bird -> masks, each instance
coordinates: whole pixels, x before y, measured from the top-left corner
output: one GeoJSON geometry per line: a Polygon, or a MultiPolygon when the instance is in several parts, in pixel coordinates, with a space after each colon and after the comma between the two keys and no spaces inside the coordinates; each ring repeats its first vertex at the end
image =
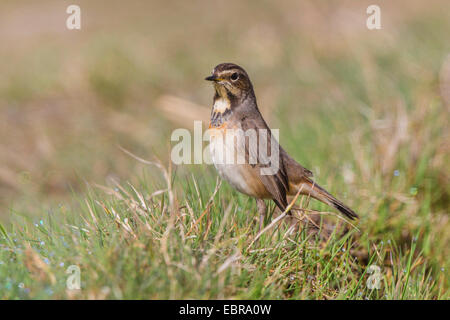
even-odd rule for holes
{"type": "Polygon", "coordinates": [[[267,210],[266,200],[272,200],[280,210],[289,212],[287,197],[294,196],[298,193],[309,196],[326,204],[336,209],[346,217],[351,220],[358,218],[357,214],[345,204],[336,198],[313,180],[313,173],[301,165],[286,152],[274,137],[259,109],[252,83],[246,71],[238,65],[233,63],[221,63],[215,67],[210,75],[204,79],[212,82],[215,90],[214,94],[209,126],[210,143],[209,147],[212,161],[220,177],[240,192],[256,199],[257,208],[259,215],[260,230],[262,228],[267,210]],[[251,132],[266,132],[265,136],[256,134],[257,138],[252,141],[246,133],[251,132]],[[227,139],[226,136],[230,131],[235,139],[227,139]],[[233,155],[226,159],[232,161],[224,161],[227,152],[233,155]],[[270,149],[272,153],[260,152],[265,148],[270,149]],[[279,156],[271,158],[272,154],[279,156]],[[271,167],[275,168],[270,172],[271,167]],[[269,174],[263,171],[268,170],[269,174]]]}

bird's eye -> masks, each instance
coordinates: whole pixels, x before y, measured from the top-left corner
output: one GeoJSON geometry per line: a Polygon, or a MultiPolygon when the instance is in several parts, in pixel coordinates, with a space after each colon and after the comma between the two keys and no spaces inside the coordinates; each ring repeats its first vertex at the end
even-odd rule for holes
{"type": "Polygon", "coordinates": [[[230,80],[236,81],[239,77],[238,72],[237,74],[236,72],[232,74],[230,78],[232,79],[230,80]]]}

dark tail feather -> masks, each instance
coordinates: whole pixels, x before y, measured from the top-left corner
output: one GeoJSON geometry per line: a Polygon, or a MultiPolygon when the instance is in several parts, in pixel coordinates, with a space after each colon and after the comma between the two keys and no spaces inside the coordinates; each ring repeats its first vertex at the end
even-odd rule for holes
{"type": "Polygon", "coordinates": [[[307,183],[302,184],[305,191],[301,193],[310,194],[314,198],[327,204],[334,207],[347,217],[351,219],[359,218],[357,214],[351,209],[333,196],[329,193],[323,188],[316,184],[312,181],[308,179],[307,183]]]}
{"type": "Polygon", "coordinates": [[[357,214],[351,209],[338,200],[334,198],[332,201],[334,207],[338,210],[343,214],[349,218],[353,220],[356,218],[359,218],[357,214]]]}
{"type": "Polygon", "coordinates": [[[284,212],[286,209],[288,205],[287,202],[287,200],[281,202],[276,199],[273,199],[273,200],[277,206],[281,211],[282,212],[284,212]]]}

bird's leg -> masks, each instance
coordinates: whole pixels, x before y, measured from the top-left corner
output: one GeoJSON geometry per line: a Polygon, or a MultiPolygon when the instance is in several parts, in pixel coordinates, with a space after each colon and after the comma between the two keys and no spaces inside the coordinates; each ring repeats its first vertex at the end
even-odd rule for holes
{"type": "Polygon", "coordinates": [[[263,199],[256,199],[257,206],[259,215],[259,220],[260,218],[259,225],[259,230],[261,231],[263,227],[264,219],[267,211],[267,207],[263,199]]]}

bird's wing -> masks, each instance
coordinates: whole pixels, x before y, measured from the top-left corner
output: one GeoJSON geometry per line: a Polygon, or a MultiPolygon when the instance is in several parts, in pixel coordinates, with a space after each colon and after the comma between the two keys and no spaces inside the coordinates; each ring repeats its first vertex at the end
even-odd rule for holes
{"type": "Polygon", "coordinates": [[[289,183],[287,174],[279,144],[273,136],[269,128],[262,118],[246,118],[241,121],[242,130],[247,134],[251,130],[255,132],[256,139],[252,139],[246,136],[245,145],[246,160],[257,172],[258,177],[272,197],[274,201],[280,209],[284,211],[287,206],[287,202],[286,195],[289,189],[289,183]],[[260,143],[260,139],[265,139],[268,144],[260,143]],[[266,129],[264,134],[258,129],[266,129]],[[272,154],[272,149],[278,153],[272,154]]]}
{"type": "Polygon", "coordinates": [[[309,170],[305,168],[301,165],[295,160],[280,146],[280,153],[284,163],[288,177],[290,182],[295,183],[301,182],[301,181],[305,180],[305,178],[313,177],[313,173],[309,170]]]}

